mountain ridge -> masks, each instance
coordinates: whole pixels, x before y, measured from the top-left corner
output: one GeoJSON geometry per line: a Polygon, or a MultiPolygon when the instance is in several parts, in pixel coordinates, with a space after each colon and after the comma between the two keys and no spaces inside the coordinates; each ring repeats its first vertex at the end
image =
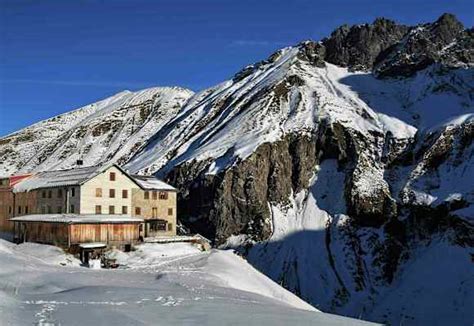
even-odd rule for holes
{"type": "Polygon", "coordinates": [[[34,124],[1,138],[0,143],[4,147],[0,151],[0,156],[3,160],[1,174],[37,171],[43,169],[69,168],[75,165],[76,160],[82,159],[86,165],[92,165],[101,164],[112,160],[120,162],[125,160],[165,122],[177,112],[183,102],[192,95],[192,91],[177,87],[155,87],[135,92],[123,91],[97,102],[34,124]],[[12,154],[20,157],[17,167],[6,167],[12,154]],[[18,147],[22,148],[19,154],[13,150],[18,147]],[[121,139],[116,140],[118,134],[122,134],[121,139]],[[93,143],[101,143],[100,149],[93,143]],[[122,147],[128,148],[125,152],[122,147]]]}

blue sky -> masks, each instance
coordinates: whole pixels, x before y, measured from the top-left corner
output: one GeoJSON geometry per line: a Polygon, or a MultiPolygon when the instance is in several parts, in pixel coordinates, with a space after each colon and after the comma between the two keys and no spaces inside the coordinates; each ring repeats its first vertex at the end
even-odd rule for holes
{"type": "Polygon", "coordinates": [[[126,1],[72,1],[0,0],[0,137],[35,122],[104,98],[125,89],[136,90],[148,87],[177,85],[199,90],[228,79],[243,66],[264,59],[276,49],[308,39],[321,39],[339,25],[371,22],[377,17],[383,16],[408,24],[432,21],[445,12],[454,13],[467,26],[474,26],[474,11],[472,1],[442,0],[408,1],[356,1],[312,1],[294,0],[290,1],[202,0],[146,1],[142,0],[126,1]]]}

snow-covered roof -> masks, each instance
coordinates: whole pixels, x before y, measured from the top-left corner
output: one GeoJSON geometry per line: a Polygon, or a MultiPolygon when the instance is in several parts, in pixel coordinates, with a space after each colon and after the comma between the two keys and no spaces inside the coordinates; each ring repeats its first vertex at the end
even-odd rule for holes
{"type": "Polygon", "coordinates": [[[176,191],[176,188],[175,188],[168,184],[152,176],[147,176],[133,175],[132,178],[139,184],[141,188],[148,190],[159,190],[176,191]]]}
{"type": "Polygon", "coordinates": [[[27,215],[16,217],[10,219],[11,221],[22,222],[40,222],[57,223],[80,224],[112,223],[140,223],[144,221],[143,219],[129,216],[125,215],[107,215],[89,214],[85,215],[75,214],[33,214],[31,215],[27,215]]]}
{"type": "Polygon", "coordinates": [[[35,189],[56,187],[63,186],[70,186],[79,185],[95,176],[104,169],[104,167],[96,166],[91,166],[89,167],[83,167],[64,170],[48,171],[40,172],[16,184],[13,188],[13,192],[18,192],[29,191],[35,189]]]}
{"type": "Polygon", "coordinates": [[[176,191],[176,189],[170,185],[160,180],[153,176],[141,176],[135,175],[131,176],[117,165],[112,165],[83,167],[64,170],[60,170],[39,172],[26,179],[20,181],[13,186],[13,192],[19,192],[30,191],[35,189],[81,185],[112,166],[114,166],[120,170],[141,188],[147,190],[159,190],[176,191]]]}

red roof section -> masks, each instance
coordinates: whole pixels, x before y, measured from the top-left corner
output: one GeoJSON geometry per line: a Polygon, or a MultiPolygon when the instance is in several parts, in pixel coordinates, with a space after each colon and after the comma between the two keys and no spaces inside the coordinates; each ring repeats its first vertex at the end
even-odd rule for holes
{"type": "Polygon", "coordinates": [[[23,180],[23,179],[28,178],[33,174],[25,174],[23,175],[16,175],[9,177],[10,182],[9,186],[11,187],[23,180]]]}

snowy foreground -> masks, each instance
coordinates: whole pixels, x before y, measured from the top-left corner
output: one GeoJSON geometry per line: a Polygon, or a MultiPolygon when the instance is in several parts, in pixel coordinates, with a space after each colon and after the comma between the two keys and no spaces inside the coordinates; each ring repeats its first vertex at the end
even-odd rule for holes
{"type": "Polygon", "coordinates": [[[95,270],[81,267],[78,260],[55,247],[28,243],[17,246],[0,238],[0,305],[1,325],[192,325],[221,325],[226,324],[261,325],[266,322],[275,325],[364,325],[368,323],[320,312],[254,269],[243,259],[229,251],[201,252],[190,244],[147,244],[139,246],[138,250],[132,253],[114,252],[115,258],[125,267],[115,270],[95,270]]]}

